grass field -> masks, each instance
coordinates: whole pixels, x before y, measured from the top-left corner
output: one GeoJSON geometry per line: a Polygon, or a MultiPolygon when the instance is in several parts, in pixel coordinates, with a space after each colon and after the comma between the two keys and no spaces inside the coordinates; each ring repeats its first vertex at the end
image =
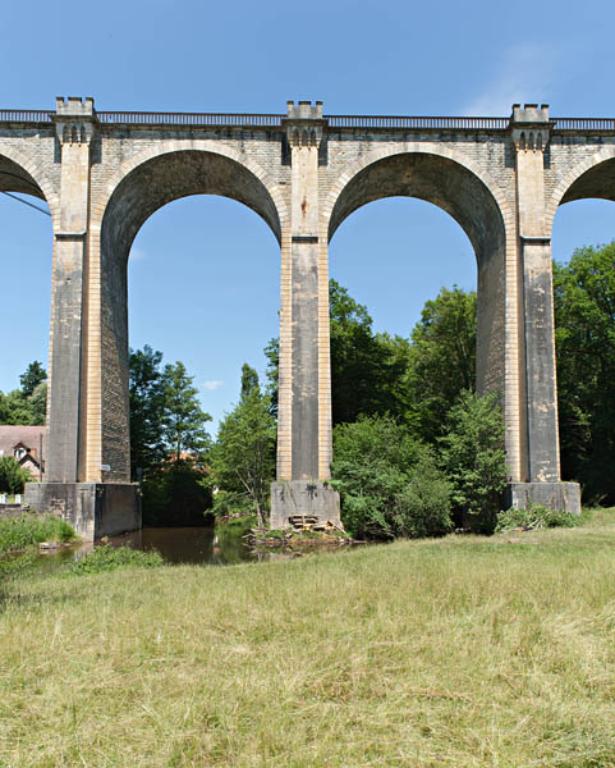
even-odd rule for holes
{"type": "Polygon", "coordinates": [[[604,768],[615,764],[615,511],[601,511],[582,528],[506,534],[491,538],[451,537],[438,541],[404,542],[294,560],[224,567],[159,567],[80,576],[29,577],[7,581],[0,619],[0,765],[146,768],[190,766],[274,766],[300,768],[312,766],[515,767],[604,768]]]}

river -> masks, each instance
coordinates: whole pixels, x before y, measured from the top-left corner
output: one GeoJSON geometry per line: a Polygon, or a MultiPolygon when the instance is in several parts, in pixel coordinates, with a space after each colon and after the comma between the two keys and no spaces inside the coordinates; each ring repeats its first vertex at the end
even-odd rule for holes
{"type": "MultiPolygon", "coordinates": [[[[126,546],[145,551],[157,550],[168,564],[192,564],[229,565],[263,558],[251,552],[242,537],[244,529],[225,526],[216,529],[213,525],[193,527],[146,527],[140,530],[104,539],[101,543],[116,547],[126,546]]],[[[69,547],[42,551],[37,559],[42,570],[53,570],[55,565],[61,565],[70,560],[80,558],[91,549],[93,545],[77,543],[69,547]]]]}

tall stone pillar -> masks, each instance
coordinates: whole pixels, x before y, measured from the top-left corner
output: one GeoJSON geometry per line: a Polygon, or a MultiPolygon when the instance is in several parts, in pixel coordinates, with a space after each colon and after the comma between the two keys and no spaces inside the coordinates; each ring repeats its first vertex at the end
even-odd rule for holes
{"type": "Polygon", "coordinates": [[[61,168],[60,213],[59,229],[55,234],[55,253],[52,282],[53,288],[51,350],[51,389],[49,401],[49,432],[47,454],[46,479],[50,482],[74,483],[80,479],[82,443],[82,371],[84,308],[85,298],[84,294],[89,203],[90,161],[90,148],[95,129],[94,99],[70,98],[66,100],[59,98],[56,102],[56,129],[61,168]]]}
{"type": "Polygon", "coordinates": [[[26,484],[26,503],[37,511],[51,511],[60,514],[72,524],[80,536],[89,540],[141,527],[140,511],[135,487],[131,485],[116,486],[85,482],[85,413],[87,408],[86,373],[83,369],[87,342],[87,257],[89,213],[91,149],[97,123],[93,98],[57,98],[55,118],[58,161],[61,165],[60,200],[60,219],[54,234],[54,259],[52,279],[52,305],[50,355],[50,391],[48,401],[48,432],[45,482],[26,484]]]}
{"type": "Polygon", "coordinates": [[[521,347],[524,351],[524,380],[521,388],[525,393],[527,448],[522,468],[526,482],[513,484],[510,490],[512,506],[524,506],[532,502],[575,512],[580,511],[580,489],[577,483],[562,483],[560,473],[555,338],[551,245],[545,214],[544,170],[545,152],[549,142],[551,126],[547,105],[532,105],[514,105],[511,123],[512,137],[516,155],[516,184],[518,219],[520,272],[523,308],[521,347]]]}
{"type": "Polygon", "coordinates": [[[319,242],[319,166],[320,148],[326,126],[322,112],[322,103],[289,102],[285,125],[291,165],[291,198],[289,274],[283,285],[283,310],[281,314],[280,379],[285,383],[289,396],[279,404],[285,411],[279,415],[285,431],[280,433],[278,480],[272,487],[271,526],[277,528],[288,526],[294,516],[307,516],[339,523],[339,495],[326,486],[331,452],[330,409],[330,370],[328,340],[328,278],[326,245],[319,242]]]}

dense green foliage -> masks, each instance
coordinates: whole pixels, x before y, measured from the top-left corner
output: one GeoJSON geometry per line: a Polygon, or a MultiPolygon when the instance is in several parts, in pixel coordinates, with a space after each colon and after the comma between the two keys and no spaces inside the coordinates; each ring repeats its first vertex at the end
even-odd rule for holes
{"type": "Polygon", "coordinates": [[[203,411],[199,402],[197,389],[193,384],[193,377],[188,375],[184,364],[178,361],[174,365],[166,364],[163,375],[165,411],[163,425],[163,437],[166,445],[174,452],[176,461],[180,460],[183,454],[194,456],[203,455],[210,444],[210,438],[204,426],[206,422],[211,420],[211,416],[203,411]]]}
{"type": "Polygon", "coordinates": [[[558,359],[559,415],[562,464],[564,477],[580,480],[584,488],[584,497],[589,500],[615,502],[615,242],[600,248],[587,247],[577,250],[567,265],[555,265],[554,279],[555,293],[556,342],[558,359]]]}
{"type": "Polygon", "coordinates": [[[189,457],[200,462],[210,445],[210,438],[205,428],[206,422],[211,420],[211,416],[202,410],[198,397],[198,391],[193,384],[193,377],[189,376],[183,363],[168,364],[162,369],[162,354],[146,345],[142,350],[132,351],[130,355],[130,375],[129,380],[131,439],[131,451],[134,477],[144,474],[168,460],[178,461],[189,457]]]}
{"type": "Polygon", "coordinates": [[[11,494],[22,493],[24,489],[24,485],[32,479],[27,469],[23,468],[13,456],[0,456],[0,492],[11,494]]]}
{"type": "Polygon", "coordinates": [[[148,525],[173,526],[191,526],[204,524],[212,504],[210,484],[204,467],[191,458],[181,458],[180,460],[166,461],[154,467],[144,476],[141,487],[144,519],[148,525]]]}
{"type": "Polygon", "coordinates": [[[77,560],[69,567],[70,574],[84,575],[115,570],[121,568],[133,567],[142,568],[152,568],[164,565],[164,560],[157,551],[139,551],[126,546],[118,547],[107,546],[97,546],[93,550],[77,560]]]}
{"type": "Polygon", "coordinates": [[[332,411],[334,424],[356,421],[359,415],[371,415],[400,412],[403,408],[403,392],[399,390],[407,364],[406,356],[407,342],[375,333],[372,328],[372,319],[365,306],[359,304],[334,280],[330,280],[330,326],[332,393],[332,411]],[[397,345],[402,347],[400,355],[397,345]]]}
{"type": "Polygon", "coordinates": [[[531,505],[526,509],[510,509],[500,512],[497,516],[496,532],[505,532],[517,529],[530,530],[537,530],[545,528],[572,527],[578,526],[583,519],[579,516],[561,511],[549,509],[541,505],[531,505]]]}
{"type": "Polygon", "coordinates": [[[449,410],[463,391],[475,391],[476,349],[476,294],[455,287],[451,290],[443,288],[435,299],[426,302],[419,321],[412,332],[406,378],[407,419],[424,439],[430,442],[444,433],[449,410]]]}
{"type": "Polygon", "coordinates": [[[47,395],[47,373],[40,362],[34,360],[20,377],[20,388],[6,393],[0,392],[0,424],[11,425],[40,425],[45,424],[47,395]]]}
{"type": "Polygon", "coordinates": [[[245,364],[242,373],[241,399],[233,410],[225,416],[220,425],[217,440],[209,455],[211,481],[217,490],[214,496],[214,512],[220,516],[251,511],[255,514],[260,525],[264,525],[269,504],[270,485],[275,473],[275,458],[276,424],[271,412],[271,403],[269,397],[261,392],[257,373],[245,364]]]}
{"type": "Polygon", "coordinates": [[[44,383],[47,379],[47,374],[42,364],[38,361],[32,361],[26,370],[20,377],[20,388],[24,396],[29,397],[31,396],[40,384],[44,383]]]}
{"type": "Polygon", "coordinates": [[[0,518],[0,556],[12,551],[21,550],[44,541],[65,542],[73,540],[76,536],[73,528],[65,521],[57,517],[50,515],[25,514],[13,517],[0,518]]]}
{"type": "Polygon", "coordinates": [[[385,539],[400,536],[412,537],[443,534],[451,528],[449,484],[437,467],[432,452],[389,416],[361,417],[357,422],[335,426],[334,435],[333,485],[340,493],[342,501],[342,519],[349,532],[356,537],[385,539]]]}
{"type": "Polygon", "coordinates": [[[452,486],[452,500],[459,513],[458,522],[478,532],[489,533],[494,530],[497,514],[500,508],[500,496],[506,486],[507,478],[504,444],[504,426],[501,411],[495,394],[480,397],[465,390],[449,412],[446,433],[440,438],[441,464],[452,486]]]}
{"type": "Polygon", "coordinates": [[[165,418],[164,380],[161,369],[162,353],[154,350],[146,344],[142,350],[131,351],[129,361],[130,438],[131,442],[131,463],[133,479],[141,474],[146,475],[153,468],[163,462],[167,454],[167,447],[164,442],[163,430],[165,418]]]}
{"type": "Polygon", "coordinates": [[[152,525],[198,525],[204,523],[206,512],[211,506],[211,494],[206,478],[204,461],[211,442],[204,425],[212,418],[202,410],[196,389],[182,362],[162,367],[162,354],[146,345],[143,350],[131,351],[129,389],[130,403],[131,461],[133,478],[142,480],[143,507],[144,523],[152,525]]]}

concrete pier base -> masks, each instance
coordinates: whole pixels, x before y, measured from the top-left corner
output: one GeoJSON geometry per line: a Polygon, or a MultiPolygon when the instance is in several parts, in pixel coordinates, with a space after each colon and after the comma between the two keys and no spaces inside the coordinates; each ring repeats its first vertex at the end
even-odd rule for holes
{"type": "Polygon", "coordinates": [[[538,504],[553,510],[564,511],[579,516],[581,512],[581,497],[580,484],[573,482],[532,482],[528,483],[510,483],[505,493],[505,508],[525,509],[531,504],[538,504]]]}
{"type": "Polygon", "coordinates": [[[316,481],[293,481],[279,481],[271,484],[271,508],[270,527],[275,530],[290,527],[290,518],[296,516],[312,516],[323,522],[329,521],[337,526],[341,526],[340,511],[340,499],[338,493],[322,482],[316,481]]]}
{"type": "Polygon", "coordinates": [[[27,483],[25,493],[25,503],[37,512],[48,512],[59,515],[72,525],[79,536],[87,541],[94,541],[103,537],[140,529],[142,524],[140,498],[137,484],[85,483],[27,483]]]}

